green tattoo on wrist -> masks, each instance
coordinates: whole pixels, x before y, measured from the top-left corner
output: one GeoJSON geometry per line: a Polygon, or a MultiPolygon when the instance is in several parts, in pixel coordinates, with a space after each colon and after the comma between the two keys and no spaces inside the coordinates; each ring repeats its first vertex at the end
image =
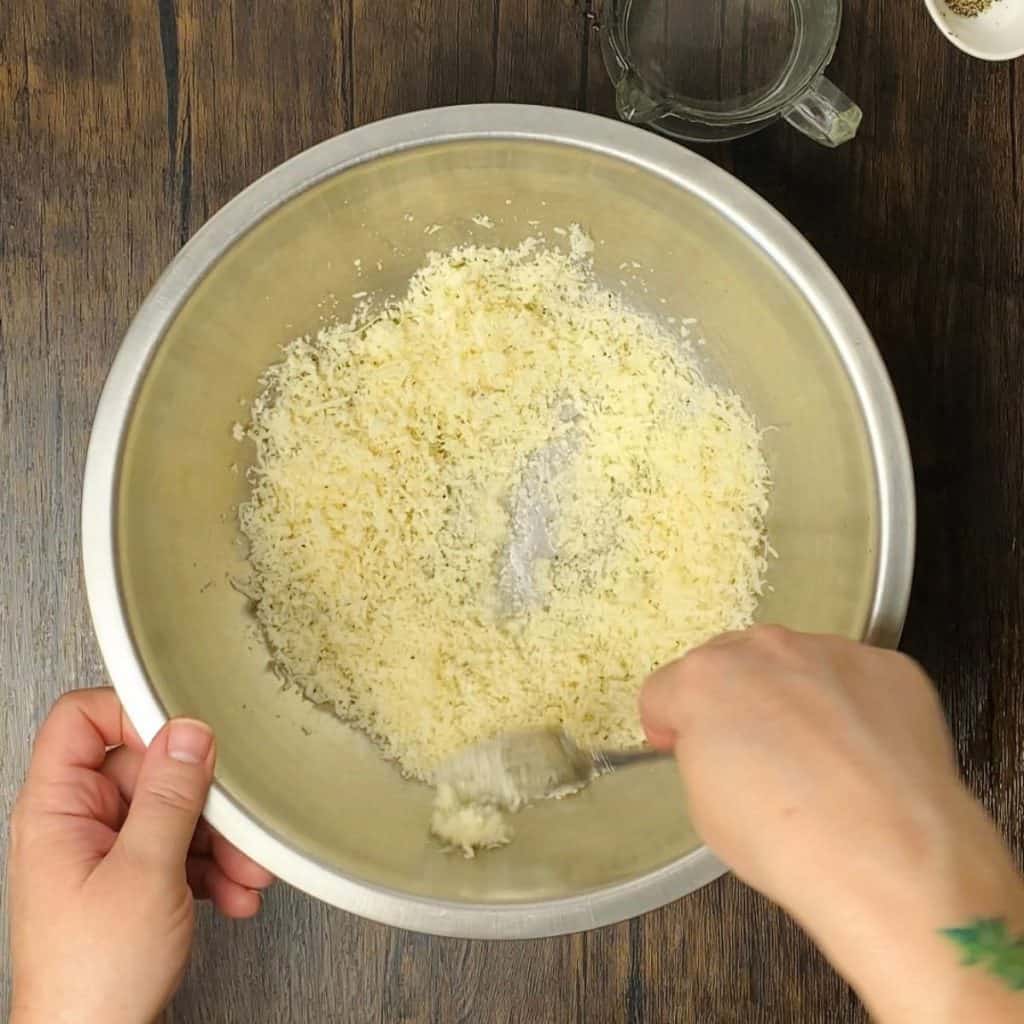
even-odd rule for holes
{"type": "Polygon", "coordinates": [[[966,966],[979,965],[1014,990],[1024,990],[1024,936],[1012,938],[1003,919],[991,918],[975,920],[967,926],[940,930],[940,933],[960,948],[963,955],[962,963],[966,966]]]}

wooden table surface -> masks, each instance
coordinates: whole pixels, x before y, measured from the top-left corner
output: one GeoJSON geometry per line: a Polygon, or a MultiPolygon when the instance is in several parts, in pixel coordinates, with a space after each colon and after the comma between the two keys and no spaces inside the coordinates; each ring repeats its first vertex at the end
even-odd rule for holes
{"type": "MultiPolygon", "coordinates": [[[[542,0],[8,0],[0,4],[0,804],[5,818],[25,767],[29,738],[57,693],[105,679],[86,610],[79,560],[78,505],[87,437],[100,387],[129,319],[165,264],[206,218],[261,173],[324,138],[381,117],[428,106],[477,101],[526,101],[611,113],[592,4],[542,0]]],[[[820,148],[782,126],[706,154],[760,192],[803,231],[836,271],[872,327],[903,403],[918,474],[920,525],[917,581],[904,646],[935,674],[953,722],[966,775],[1022,853],[1024,822],[1024,497],[1024,67],[973,62],[943,42],[919,0],[850,0],[833,76],[862,105],[866,118],[858,140],[837,152],[820,148]]],[[[531,943],[493,944],[431,939],[366,923],[278,885],[258,922],[231,925],[204,913],[192,969],[169,1014],[173,1022],[656,1022],[863,1021],[854,997],[785,916],[728,878],[659,913],[589,934],[531,943]]],[[[0,979],[0,1012],[10,998],[7,970],[0,979]]]]}

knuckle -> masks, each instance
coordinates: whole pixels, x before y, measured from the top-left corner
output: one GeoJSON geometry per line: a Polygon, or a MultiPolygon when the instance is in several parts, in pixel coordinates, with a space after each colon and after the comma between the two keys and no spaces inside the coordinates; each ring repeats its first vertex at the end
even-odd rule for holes
{"type": "Polygon", "coordinates": [[[690,681],[697,682],[706,677],[721,661],[721,649],[707,645],[691,649],[679,663],[679,669],[680,675],[690,681]]]}
{"type": "Polygon", "coordinates": [[[936,692],[936,687],[931,677],[920,663],[912,657],[900,651],[884,649],[872,649],[873,664],[880,670],[884,670],[887,678],[898,679],[905,684],[911,685],[914,689],[929,693],[936,692]]]}
{"type": "Polygon", "coordinates": [[[757,624],[749,629],[749,636],[752,641],[760,646],[772,651],[785,652],[792,651],[798,644],[798,634],[782,626],[775,624],[757,624]]]}
{"type": "Polygon", "coordinates": [[[920,663],[911,656],[899,651],[893,651],[891,655],[894,665],[898,666],[905,674],[923,683],[931,684],[930,678],[920,663]]]}
{"type": "Polygon", "coordinates": [[[763,659],[766,666],[774,665],[777,669],[806,670],[814,666],[821,667],[828,659],[828,646],[823,644],[820,638],[807,635],[776,624],[755,625],[750,632],[750,639],[754,656],[763,659]]]}
{"type": "Polygon", "coordinates": [[[187,784],[182,780],[171,777],[160,777],[147,782],[145,793],[148,800],[158,807],[175,812],[191,812],[196,803],[196,797],[187,784]]]}
{"type": "Polygon", "coordinates": [[[77,709],[81,701],[81,694],[77,691],[68,691],[61,694],[54,703],[50,712],[57,712],[64,713],[72,709],[77,709]]]}
{"type": "Polygon", "coordinates": [[[680,699],[699,700],[706,695],[718,692],[717,681],[730,656],[727,649],[711,646],[705,646],[691,650],[679,663],[680,699]]]}
{"type": "Polygon", "coordinates": [[[8,835],[10,855],[13,861],[29,847],[35,845],[40,835],[39,818],[30,800],[23,791],[15,801],[10,814],[8,824],[8,835]]]}
{"type": "Polygon", "coordinates": [[[16,849],[24,840],[26,828],[26,820],[25,799],[23,795],[17,798],[12,809],[9,820],[9,834],[12,851],[16,849]]]}
{"type": "Polygon", "coordinates": [[[938,688],[933,680],[921,664],[911,657],[901,652],[892,652],[893,666],[899,671],[899,675],[907,681],[924,702],[941,713],[942,703],[938,688]]]}
{"type": "Polygon", "coordinates": [[[659,667],[649,678],[639,693],[639,707],[643,717],[671,718],[679,704],[685,687],[684,657],[659,667]]]}

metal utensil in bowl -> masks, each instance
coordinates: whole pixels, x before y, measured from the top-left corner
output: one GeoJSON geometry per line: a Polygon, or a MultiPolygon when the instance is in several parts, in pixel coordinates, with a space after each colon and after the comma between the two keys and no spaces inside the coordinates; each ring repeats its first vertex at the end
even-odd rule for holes
{"type": "Polygon", "coordinates": [[[504,734],[462,750],[446,760],[437,770],[435,781],[451,787],[460,798],[467,801],[489,803],[511,810],[551,797],[560,797],[577,793],[596,778],[617,769],[671,758],[671,754],[645,749],[624,751],[612,750],[584,750],[562,729],[539,728],[504,734]]]}
{"type": "Polygon", "coordinates": [[[403,778],[366,738],[279,684],[245,598],[231,584],[248,573],[233,508],[247,497],[247,452],[231,435],[284,341],[318,329],[324,296],[401,291],[428,251],[465,241],[510,245],[536,230],[578,221],[595,237],[595,273],[618,289],[624,261],[643,264],[644,286],[631,297],[667,316],[699,318],[705,373],[737,391],[761,424],[774,483],[768,533],[777,552],[759,614],[766,621],[893,644],[903,623],[914,555],[914,500],[909,455],[898,407],[872,338],[840,284],[805,240],[753,192],[711,163],[663,139],[612,120],[545,108],[487,105],[427,111],[360,128],[313,148],[269,173],[217,213],[190,241],[156,284],[124,338],[97,409],[85,475],[83,514],[84,563],[90,609],[109,674],[137,730],[148,741],[170,714],[190,714],[208,720],[218,735],[217,779],[205,811],[213,827],[284,880],[348,911],[401,927],[458,936],[506,938],[548,935],[596,927],[661,906],[708,882],[724,870],[689,826],[674,766],[654,763],[601,778],[572,800],[546,801],[518,815],[512,845],[472,861],[443,854],[427,835],[433,791],[403,778]]]}

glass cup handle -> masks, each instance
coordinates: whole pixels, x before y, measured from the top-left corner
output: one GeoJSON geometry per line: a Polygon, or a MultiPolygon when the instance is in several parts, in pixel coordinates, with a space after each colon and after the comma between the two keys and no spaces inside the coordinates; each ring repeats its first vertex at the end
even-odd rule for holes
{"type": "Polygon", "coordinates": [[[856,134],[863,116],[861,109],[824,76],[819,76],[800,100],[784,115],[787,122],[820,144],[830,147],[836,147],[852,139],[856,134]]]}
{"type": "Polygon", "coordinates": [[[652,99],[637,76],[627,70],[616,83],[616,104],[620,117],[626,122],[636,124],[647,124],[664,115],[670,108],[669,104],[652,99]]]}

